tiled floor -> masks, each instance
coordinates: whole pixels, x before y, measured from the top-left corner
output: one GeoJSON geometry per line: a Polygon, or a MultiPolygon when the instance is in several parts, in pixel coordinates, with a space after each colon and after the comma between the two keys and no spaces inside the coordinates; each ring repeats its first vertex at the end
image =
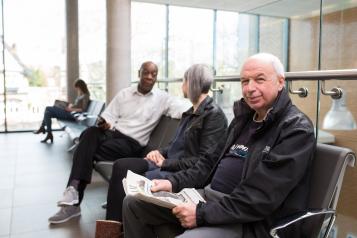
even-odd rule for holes
{"type": "Polygon", "coordinates": [[[72,154],[65,151],[70,145],[70,141],[64,133],[60,132],[55,132],[54,144],[43,144],[39,142],[44,135],[37,136],[31,133],[16,133],[0,134],[0,238],[14,237],[15,238],[49,237],[62,238],[69,238],[94,237],[95,227],[95,220],[105,218],[105,212],[100,205],[106,200],[107,188],[107,184],[102,180],[98,174],[94,173],[92,183],[87,188],[82,206],[82,216],[64,224],[58,225],[49,225],[47,219],[57,211],[56,202],[61,196],[66,184],[72,163],[72,154]]]}
{"type": "MultiPolygon", "coordinates": [[[[0,134],[0,238],[39,238],[43,237],[64,238],[87,238],[94,237],[95,229],[95,220],[100,219],[104,219],[106,211],[101,208],[100,204],[106,200],[107,188],[107,184],[102,180],[98,174],[93,173],[92,183],[87,188],[82,206],[82,216],[71,221],[60,225],[49,225],[47,219],[57,211],[56,202],[60,197],[65,187],[72,163],[72,154],[65,151],[71,144],[66,134],[60,132],[55,133],[54,144],[43,144],[39,142],[43,136],[34,135],[31,133],[18,133],[0,134]]],[[[347,238],[345,237],[357,238],[357,219],[345,216],[339,214],[336,221],[334,237],[347,238]]]]}

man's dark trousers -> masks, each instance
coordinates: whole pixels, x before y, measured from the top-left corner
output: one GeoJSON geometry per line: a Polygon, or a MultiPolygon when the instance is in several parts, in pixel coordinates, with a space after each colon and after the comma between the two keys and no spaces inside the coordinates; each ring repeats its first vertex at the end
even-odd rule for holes
{"type": "Polygon", "coordinates": [[[114,161],[121,158],[132,157],[136,157],[140,156],[143,148],[137,141],[123,134],[117,130],[103,130],[94,126],[88,128],[81,134],[78,145],[73,156],[73,163],[69,180],[69,184],[74,179],[84,182],[90,183],[91,179],[94,160],[101,161],[114,161]]]}

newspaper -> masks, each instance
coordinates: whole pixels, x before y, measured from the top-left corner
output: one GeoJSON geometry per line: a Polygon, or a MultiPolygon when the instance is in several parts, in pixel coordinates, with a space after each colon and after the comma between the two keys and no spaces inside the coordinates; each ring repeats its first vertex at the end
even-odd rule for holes
{"type": "Polygon", "coordinates": [[[134,196],[141,200],[171,209],[179,204],[186,203],[191,203],[198,204],[200,201],[205,202],[201,195],[193,188],[186,188],[177,193],[168,192],[164,191],[155,192],[155,193],[151,192],[152,181],[143,176],[137,174],[129,170],[128,170],[126,178],[123,179],[123,186],[126,194],[134,196]]]}

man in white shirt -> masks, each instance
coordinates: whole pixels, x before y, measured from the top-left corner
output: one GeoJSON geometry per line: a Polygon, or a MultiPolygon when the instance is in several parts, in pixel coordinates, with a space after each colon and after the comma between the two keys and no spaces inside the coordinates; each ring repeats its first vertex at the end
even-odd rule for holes
{"type": "Polygon", "coordinates": [[[53,216],[49,218],[49,222],[54,224],[65,222],[72,218],[80,215],[80,204],[83,198],[86,185],[91,182],[93,163],[94,160],[99,160],[114,161],[121,158],[140,156],[142,150],[146,145],[153,130],[158,123],[162,115],[166,115],[176,118],[180,118],[182,113],[189,107],[161,90],[153,87],[157,79],[158,67],[152,62],[144,62],[139,71],[139,76],[140,80],[138,85],[126,88],[120,91],[114,98],[99,118],[96,126],[88,128],[81,134],[78,146],[73,155],[73,163],[71,172],[67,186],[62,198],[58,203],[60,210],[53,216]]]}

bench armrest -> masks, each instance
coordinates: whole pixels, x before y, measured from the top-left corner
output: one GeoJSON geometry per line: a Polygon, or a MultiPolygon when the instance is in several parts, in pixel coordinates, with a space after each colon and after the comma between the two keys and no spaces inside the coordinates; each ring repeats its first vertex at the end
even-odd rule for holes
{"type": "Polygon", "coordinates": [[[272,227],[269,233],[270,233],[271,237],[275,238],[279,238],[277,232],[281,229],[288,227],[288,226],[297,222],[313,216],[330,214],[331,215],[327,222],[329,222],[326,231],[324,238],[329,233],[335,220],[336,215],[335,214],[336,211],[331,209],[315,209],[313,210],[309,210],[301,212],[296,213],[293,215],[283,219],[276,224],[273,228],[272,227]]]}

